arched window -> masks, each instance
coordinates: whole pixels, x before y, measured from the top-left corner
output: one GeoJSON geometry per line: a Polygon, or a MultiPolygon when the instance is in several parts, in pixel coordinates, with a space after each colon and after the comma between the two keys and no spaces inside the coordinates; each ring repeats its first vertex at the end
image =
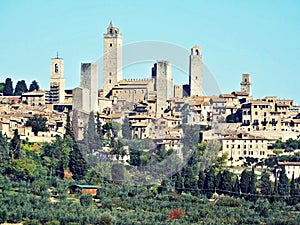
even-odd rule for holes
{"type": "Polygon", "coordinates": [[[109,80],[110,85],[111,84],[111,80],[109,80]]]}
{"type": "Polygon", "coordinates": [[[58,64],[56,62],[55,67],[55,73],[58,73],[58,64]]]}
{"type": "Polygon", "coordinates": [[[199,50],[197,48],[195,52],[196,52],[196,55],[199,55],[199,50]]]}

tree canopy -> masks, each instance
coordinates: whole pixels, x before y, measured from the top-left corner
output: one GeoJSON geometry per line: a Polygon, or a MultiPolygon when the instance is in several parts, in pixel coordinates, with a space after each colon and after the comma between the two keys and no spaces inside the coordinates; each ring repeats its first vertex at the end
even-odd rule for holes
{"type": "Polygon", "coordinates": [[[34,79],[30,85],[29,90],[29,92],[35,91],[38,91],[39,90],[39,86],[37,81],[35,80],[34,79]]]}
{"type": "Polygon", "coordinates": [[[12,96],[14,92],[13,86],[13,82],[12,82],[11,78],[6,78],[3,90],[3,95],[6,96],[12,96]]]}
{"type": "Polygon", "coordinates": [[[18,81],[15,88],[14,95],[20,95],[24,93],[28,92],[27,86],[25,80],[20,80],[22,81],[18,81]]]}

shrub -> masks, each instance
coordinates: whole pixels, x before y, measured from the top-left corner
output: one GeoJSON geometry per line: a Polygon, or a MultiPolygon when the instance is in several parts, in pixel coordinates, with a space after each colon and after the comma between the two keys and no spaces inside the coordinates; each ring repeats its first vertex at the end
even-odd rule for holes
{"type": "Polygon", "coordinates": [[[241,200],[233,198],[234,197],[230,197],[224,196],[226,197],[221,197],[221,198],[217,200],[216,205],[220,206],[235,207],[240,207],[242,204],[241,200]]]}
{"type": "Polygon", "coordinates": [[[60,222],[56,220],[52,220],[54,221],[49,221],[44,224],[46,225],[60,225],[60,222]]]}
{"type": "Polygon", "coordinates": [[[81,205],[86,207],[91,205],[93,203],[93,199],[92,195],[88,194],[84,194],[80,197],[80,201],[81,205]]]}
{"type": "Polygon", "coordinates": [[[38,220],[34,219],[35,220],[29,220],[24,222],[24,225],[40,225],[41,224],[38,220]]]}
{"type": "Polygon", "coordinates": [[[170,211],[168,216],[169,216],[170,219],[173,220],[181,218],[184,214],[184,211],[181,209],[175,209],[171,211],[170,211]]]}
{"type": "Polygon", "coordinates": [[[112,225],[113,223],[113,218],[110,214],[106,213],[105,213],[101,215],[100,215],[99,219],[94,223],[97,225],[112,225]]]}

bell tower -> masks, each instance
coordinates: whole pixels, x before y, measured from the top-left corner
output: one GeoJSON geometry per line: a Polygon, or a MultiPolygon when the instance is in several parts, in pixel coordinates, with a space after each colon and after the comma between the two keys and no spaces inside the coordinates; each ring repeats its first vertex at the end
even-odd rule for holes
{"type": "Polygon", "coordinates": [[[190,92],[190,96],[201,96],[202,94],[202,57],[201,50],[198,46],[194,46],[191,50],[190,58],[189,71],[189,80],[190,92]]]}
{"type": "Polygon", "coordinates": [[[64,72],[64,67],[63,58],[59,58],[57,53],[57,57],[51,59],[51,67],[50,72],[51,70],[50,79],[50,93],[49,97],[50,103],[64,103],[65,93],[64,87],[65,89],[64,72]]]}
{"type": "Polygon", "coordinates": [[[251,75],[249,74],[242,74],[242,82],[240,83],[241,87],[241,91],[244,92],[248,93],[250,97],[251,95],[252,97],[252,92],[251,75]]]}
{"type": "Polygon", "coordinates": [[[118,82],[122,80],[122,41],[123,37],[122,36],[119,32],[119,28],[113,26],[112,20],[107,28],[107,32],[104,35],[104,51],[103,74],[103,82],[104,96],[109,96],[111,90],[118,82]]]}

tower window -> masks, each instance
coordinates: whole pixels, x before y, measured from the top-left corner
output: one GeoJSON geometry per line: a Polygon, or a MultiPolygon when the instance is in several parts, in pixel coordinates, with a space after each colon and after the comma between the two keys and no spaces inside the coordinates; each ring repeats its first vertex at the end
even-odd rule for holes
{"type": "Polygon", "coordinates": [[[199,51],[200,50],[196,49],[196,55],[199,55],[199,51]]]}
{"type": "Polygon", "coordinates": [[[195,79],[197,80],[198,78],[196,75],[195,79]]]}
{"type": "Polygon", "coordinates": [[[113,75],[111,74],[113,73],[109,72],[109,76],[113,75]]]}
{"type": "Polygon", "coordinates": [[[111,80],[109,80],[110,85],[111,84],[111,80]]]}
{"type": "Polygon", "coordinates": [[[56,62],[55,67],[55,73],[58,73],[58,64],[56,62]]]}
{"type": "Polygon", "coordinates": [[[110,43],[110,47],[112,47],[112,43],[110,43]]]}

